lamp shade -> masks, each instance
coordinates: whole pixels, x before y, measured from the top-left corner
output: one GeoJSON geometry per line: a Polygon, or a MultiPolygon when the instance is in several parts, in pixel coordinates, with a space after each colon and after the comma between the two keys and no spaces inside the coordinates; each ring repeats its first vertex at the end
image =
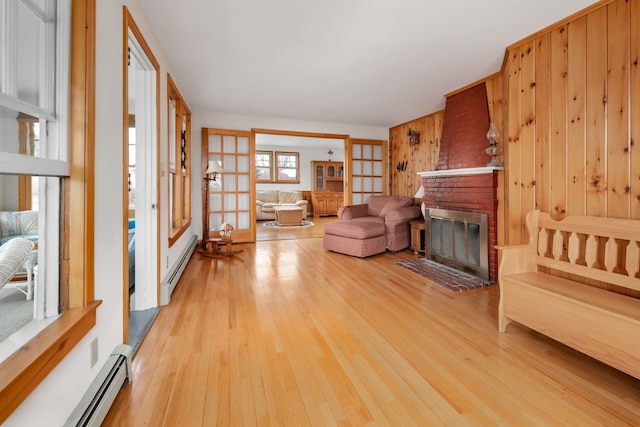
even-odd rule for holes
{"type": "Polygon", "coordinates": [[[224,172],[224,170],[220,161],[209,161],[208,163],[208,167],[205,173],[207,175],[211,174],[215,174],[224,172]]]}
{"type": "MultiPolygon", "coordinates": [[[[423,185],[421,185],[419,189],[414,196],[414,198],[416,198],[423,199],[425,194],[425,190],[423,185]]],[[[426,219],[426,208],[424,203],[425,202],[421,203],[421,211],[424,219],[425,217],[426,219]]]]}

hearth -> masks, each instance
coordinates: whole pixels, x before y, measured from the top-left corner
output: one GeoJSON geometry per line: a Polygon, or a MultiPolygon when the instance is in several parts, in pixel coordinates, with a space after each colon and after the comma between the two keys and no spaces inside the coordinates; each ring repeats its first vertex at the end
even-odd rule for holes
{"type": "Polygon", "coordinates": [[[486,280],[489,280],[488,231],[488,222],[486,214],[482,214],[442,209],[426,209],[426,232],[429,237],[425,239],[427,257],[433,260],[486,280]]]}

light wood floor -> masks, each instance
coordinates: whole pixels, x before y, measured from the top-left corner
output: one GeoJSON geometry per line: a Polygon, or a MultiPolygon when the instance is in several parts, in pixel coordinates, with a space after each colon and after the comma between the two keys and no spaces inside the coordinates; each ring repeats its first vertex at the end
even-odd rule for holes
{"type": "Polygon", "coordinates": [[[519,325],[511,323],[506,334],[497,333],[498,287],[453,296],[393,262],[415,257],[410,250],[360,259],[323,251],[321,238],[262,242],[242,245],[244,252],[231,260],[216,261],[194,254],[167,307],[163,308],[133,362],[135,381],[120,392],[104,426],[352,426],[368,425],[383,426],[599,426],[640,425],[640,382],[519,325]]]}

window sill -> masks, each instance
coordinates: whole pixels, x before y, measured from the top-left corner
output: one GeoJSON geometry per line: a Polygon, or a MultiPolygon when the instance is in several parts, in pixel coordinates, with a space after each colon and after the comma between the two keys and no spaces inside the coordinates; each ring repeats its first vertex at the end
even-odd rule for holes
{"type": "Polygon", "coordinates": [[[183,225],[181,227],[177,227],[170,229],[169,236],[169,247],[172,247],[175,242],[181,237],[191,224],[191,219],[187,219],[183,221],[183,225]]]}
{"type": "Polygon", "coordinates": [[[102,301],[95,301],[86,307],[68,310],[49,326],[19,349],[0,365],[0,423],[4,422],[9,416],[87,333],[96,323],[96,310],[102,301]]]}

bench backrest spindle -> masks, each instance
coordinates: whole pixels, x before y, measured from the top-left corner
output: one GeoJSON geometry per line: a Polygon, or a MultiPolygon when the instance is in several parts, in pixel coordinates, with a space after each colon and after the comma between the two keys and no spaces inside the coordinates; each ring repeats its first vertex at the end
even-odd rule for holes
{"type": "Polygon", "coordinates": [[[536,265],[556,271],[612,284],[640,292],[640,228],[637,221],[611,218],[580,216],[570,216],[562,220],[556,221],[546,212],[532,211],[527,215],[527,223],[531,239],[529,244],[537,248],[536,265]],[[549,239],[551,239],[551,248],[549,248],[549,239]]]}

